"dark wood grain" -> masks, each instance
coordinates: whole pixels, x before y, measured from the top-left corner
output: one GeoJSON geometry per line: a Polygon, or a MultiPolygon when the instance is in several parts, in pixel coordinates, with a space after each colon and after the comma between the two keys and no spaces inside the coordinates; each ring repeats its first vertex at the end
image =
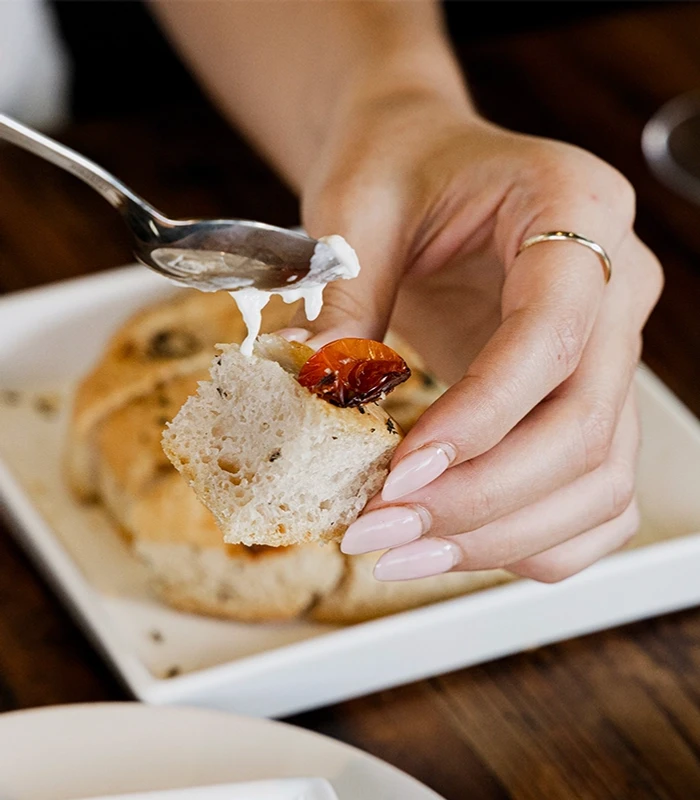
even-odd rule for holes
{"type": "MultiPolygon", "coordinates": [[[[700,798],[700,611],[691,610],[542,649],[294,717],[293,722],[362,747],[413,774],[451,800],[546,800],[645,798],[700,798]]],[[[658,185],[641,159],[640,136],[645,121],[665,101],[700,84],[700,5],[666,4],[631,8],[545,30],[456,44],[482,110],[500,123],[532,133],[562,138],[590,149],[623,171],[634,182],[639,198],[638,231],[664,262],[668,287],[646,330],[645,360],[697,414],[700,407],[700,210],[658,185]]],[[[62,138],[106,165],[171,215],[238,215],[292,225],[298,216],[294,200],[246,146],[204,103],[194,108],[170,108],[83,121],[62,133],[62,138]]],[[[0,290],[11,291],[119,265],[131,258],[121,224],[109,208],[73,179],[17,150],[0,147],[0,290]]],[[[127,698],[123,691],[4,528],[0,530],[0,710],[56,703],[127,698]]]]}

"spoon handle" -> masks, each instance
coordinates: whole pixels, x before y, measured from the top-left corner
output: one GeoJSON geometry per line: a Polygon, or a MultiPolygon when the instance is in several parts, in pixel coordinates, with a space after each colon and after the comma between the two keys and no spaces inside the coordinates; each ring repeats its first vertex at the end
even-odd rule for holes
{"type": "Polygon", "coordinates": [[[80,154],[12,118],[0,113],[0,138],[18,146],[64,169],[82,180],[98,192],[115,208],[122,211],[129,205],[129,201],[150,209],[149,204],[132,192],[115,177],[98,165],[80,154]]]}

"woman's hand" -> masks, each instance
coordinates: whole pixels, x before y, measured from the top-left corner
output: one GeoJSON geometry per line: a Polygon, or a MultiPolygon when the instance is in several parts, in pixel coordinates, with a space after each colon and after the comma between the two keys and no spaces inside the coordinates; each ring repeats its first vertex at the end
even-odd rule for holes
{"type": "Polygon", "coordinates": [[[509,133],[418,90],[368,104],[321,151],[303,191],[304,222],[312,235],[340,233],[356,248],[364,269],[357,280],[327,287],[324,312],[313,325],[314,345],[342,336],[382,337],[389,323],[413,345],[440,376],[454,384],[423,416],[397,449],[384,488],[347,532],[342,547],[349,554],[392,548],[379,559],[375,573],[383,581],[414,578],[452,570],[476,570],[500,567],[542,581],[556,581],[572,575],[625,543],[638,527],[634,490],[638,434],[632,379],[640,354],[641,330],[660,293],[663,279],[657,260],[633,233],[634,194],[624,177],[596,157],[566,144],[509,133]],[[518,253],[521,243],[530,236],[554,230],[574,231],[602,245],[612,260],[612,278],[606,286],[600,259],[590,249],[572,242],[545,242],[518,253]]]}
{"type": "Polygon", "coordinates": [[[364,269],[358,279],[327,287],[325,309],[313,327],[319,342],[347,334],[381,339],[390,321],[454,387],[430,408],[398,448],[382,498],[375,498],[343,540],[347,552],[393,548],[380,559],[376,575],[384,579],[400,579],[449,570],[505,566],[517,573],[551,581],[574,573],[625,542],[638,524],[633,495],[637,426],[630,384],[639,355],[641,329],[661,289],[658,263],[633,234],[633,194],[625,179],[599,160],[571,146],[508,133],[484,122],[474,112],[443,31],[438,3],[168,3],[156,2],[155,12],[207,89],[302,196],[304,222],[311,235],[342,233],[357,250],[364,269]],[[573,231],[599,243],[612,258],[613,278],[606,287],[596,254],[572,242],[540,244],[516,255],[526,237],[554,230],[573,231]]]}

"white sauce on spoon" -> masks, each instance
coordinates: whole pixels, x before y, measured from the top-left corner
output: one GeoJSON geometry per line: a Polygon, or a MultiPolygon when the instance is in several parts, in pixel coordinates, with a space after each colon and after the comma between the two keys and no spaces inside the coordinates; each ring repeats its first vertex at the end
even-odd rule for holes
{"type": "Polygon", "coordinates": [[[262,320],[262,311],[269,301],[272,294],[277,294],[288,304],[303,298],[306,318],[310,321],[316,319],[320,313],[323,301],[323,291],[327,283],[335,280],[356,278],[359,273],[360,267],[357,255],[344,238],[337,234],[320,238],[312,256],[308,274],[288,288],[270,292],[253,288],[244,288],[230,292],[240,311],[247,328],[248,333],[240,348],[241,353],[248,357],[252,355],[254,343],[260,331],[262,320]]]}

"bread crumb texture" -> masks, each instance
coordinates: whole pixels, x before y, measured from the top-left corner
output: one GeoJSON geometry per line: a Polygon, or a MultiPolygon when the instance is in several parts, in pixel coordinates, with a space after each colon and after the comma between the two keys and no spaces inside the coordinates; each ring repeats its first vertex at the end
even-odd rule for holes
{"type": "Polygon", "coordinates": [[[277,336],[261,336],[252,358],[243,357],[236,345],[222,346],[211,367],[211,381],[200,382],[196,395],[188,399],[163,435],[163,447],[168,456],[218,522],[226,542],[275,546],[339,539],[370,498],[378,492],[387,473],[390,459],[402,435],[383,410],[373,405],[360,409],[341,409],[327,403],[299,385],[294,374],[299,364],[298,347],[277,336]]]}

